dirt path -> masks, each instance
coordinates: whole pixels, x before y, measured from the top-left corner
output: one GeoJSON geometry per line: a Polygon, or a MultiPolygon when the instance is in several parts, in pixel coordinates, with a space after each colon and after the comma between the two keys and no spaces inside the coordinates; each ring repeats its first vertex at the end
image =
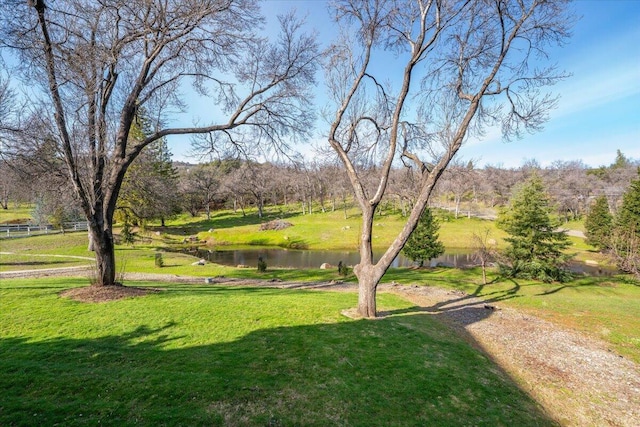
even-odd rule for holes
{"type": "MultiPolygon", "coordinates": [[[[462,292],[426,286],[404,286],[392,284],[379,286],[380,291],[395,293],[414,303],[416,311],[432,314],[455,329],[471,343],[482,350],[498,364],[556,420],[566,426],[615,426],[640,427],[640,366],[611,352],[605,343],[562,328],[552,323],[501,305],[491,304],[462,292]]],[[[331,283],[297,283],[249,280],[215,279],[214,284],[245,286],[260,286],[293,289],[310,289],[340,291],[356,291],[355,284],[331,283]]],[[[126,280],[162,281],[184,283],[204,283],[202,277],[132,273],[125,276],[126,280]]],[[[51,269],[46,271],[37,270],[10,273],[15,277],[78,274],[67,269],[51,269]]],[[[9,277],[6,271],[0,278],[9,277]]]]}

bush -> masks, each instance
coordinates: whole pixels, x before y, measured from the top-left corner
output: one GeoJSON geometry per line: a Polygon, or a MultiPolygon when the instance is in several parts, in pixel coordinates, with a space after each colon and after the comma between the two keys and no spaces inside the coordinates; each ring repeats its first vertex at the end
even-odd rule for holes
{"type": "Polygon", "coordinates": [[[340,261],[338,264],[338,272],[341,276],[345,277],[348,275],[349,271],[348,267],[340,261]]]}
{"type": "Polygon", "coordinates": [[[163,257],[162,253],[158,252],[156,253],[155,254],[155,266],[159,268],[162,268],[164,265],[163,257]]]}
{"type": "Polygon", "coordinates": [[[504,277],[520,278],[527,279],[538,280],[546,283],[557,282],[569,282],[573,277],[571,272],[562,266],[555,266],[549,265],[543,262],[516,260],[510,263],[499,263],[499,274],[504,277]]]}
{"type": "Polygon", "coordinates": [[[262,257],[259,257],[258,260],[257,268],[258,272],[262,272],[260,273],[266,272],[267,268],[267,264],[266,263],[262,257]]]}

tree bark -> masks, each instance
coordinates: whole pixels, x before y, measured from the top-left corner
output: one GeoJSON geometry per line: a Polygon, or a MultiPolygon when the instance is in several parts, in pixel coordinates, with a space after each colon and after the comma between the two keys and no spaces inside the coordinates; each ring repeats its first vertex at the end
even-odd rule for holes
{"type": "Polygon", "coordinates": [[[357,311],[360,316],[367,318],[375,318],[377,313],[376,300],[376,292],[378,280],[375,280],[375,277],[370,269],[366,269],[358,275],[359,288],[358,286],[358,302],[357,311]]]}
{"type": "Polygon", "coordinates": [[[110,286],[116,284],[116,273],[115,250],[114,240],[110,227],[102,230],[90,226],[91,239],[95,250],[97,274],[95,285],[102,286],[110,286]]]}

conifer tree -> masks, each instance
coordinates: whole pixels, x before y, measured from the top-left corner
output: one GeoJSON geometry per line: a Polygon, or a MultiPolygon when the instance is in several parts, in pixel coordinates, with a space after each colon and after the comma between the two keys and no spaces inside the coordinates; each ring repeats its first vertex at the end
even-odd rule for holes
{"type": "Polygon", "coordinates": [[[403,254],[415,262],[418,261],[421,268],[425,261],[429,261],[443,254],[445,249],[443,244],[438,240],[438,236],[439,225],[437,221],[433,216],[431,210],[427,207],[423,212],[417,225],[408,240],[403,249],[403,254]]]}
{"type": "Polygon", "coordinates": [[[602,251],[608,248],[610,244],[610,238],[613,228],[613,217],[610,213],[607,198],[604,196],[599,196],[591,207],[585,221],[586,237],[587,237],[586,242],[591,245],[602,251]]]}
{"type": "Polygon", "coordinates": [[[638,168],[638,179],[632,180],[627,190],[623,196],[622,204],[616,218],[616,226],[626,229],[634,233],[640,237],[640,168],[638,168]]]}
{"type": "MultiPolygon", "coordinates": [[[[171,155],[165,138],[161,138],[148,145],[139,156],[137,162],[130,166],[123,181],[118,200],[118,219],[133,224],[139,224],[152,219],[159,219],[164,226],[164,220],[170,218],[180,212],[178,184],[178,175],[172,163],[171,155]]],[[[137,140],[144,138],[153,131],[145,117],[142,111],[134,122],[130,134],[130,138],[137,140]]]]}
{"type": "Polygon", "coordinates": [[[638,179],[632,180],[630,185],[624,195],[622,204],[615,218],[615,223],[611,246],[612,252],[616,260],[618,267],[623,271],[634,274],[636,277],[640,277],[640,168],[638,168],[638,179]]]}
{"type": "Polygon", "coordinates": [[[510,200],[509,207],[500,214],[497,225],[510,235],[505,239],[509,245],[504,254],[509,263],[507,267],[510,275],[518,277],[533,278],[547,282],[568,280],[569,275],[564,267],[570,257],[562,252],[570,245],[566,231],[558,230],[560,223],[558,219],[552,215],[553,209],[540,177],[534,175],[519,188],[510,200]]]}

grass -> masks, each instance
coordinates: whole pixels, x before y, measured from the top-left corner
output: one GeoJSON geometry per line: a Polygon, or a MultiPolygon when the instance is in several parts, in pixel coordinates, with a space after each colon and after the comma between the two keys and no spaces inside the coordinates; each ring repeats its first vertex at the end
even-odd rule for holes
{"type": "Polygon", "coordinates": [[[390,269],[383,279],[383,283],[393,281],[403,284],[420,284],[461,290],[471,295],[478,296],[491,303],[499,302],[503,306],[519,309],[571,329],[576,330],[609,343],[617,353],[640,363],[640,285],[624,276],[608,277],[579,277],[567,283],[543,283],[531,280],[515,279],[498,279],[494,282],[485,286],[480,284],[481,272],[479,268],[469,269],[440,268],[431,270],[390,269]]]}
{"type": "MultiPolygon", "coordinates": [[[[290,216],[283,215],[278,211],[271,211],[264,221],[283,217],[294,226],[278,231],[259,231],[260,222],[241,220],[235,214],[225,211],[212,216],[212,220],[199,223],[205,231],[213,228],[213,232],[204,231],[199,233],[199,237],[213,246],[242,245],[276,246],[302,249],[325,250],[357,250],[361,225],[360,211],[350,210],[346,220],[342,211],[290,216]]],[[[468,248],[471,242],[472,234],[487,228],[491,230],[491,236],[500,243],[505,234],[496,228],[494,222],[475,218],[464,218],[454,219],[446,217],[446,220],[440,220],[440,239],[447,248],[468,248]]],[[[387,214],[375,217],[372,238],[374,249],[386,249],[404,226],[406,219],[399,214],[387,214]]]]}
{"type": "Polygon", "coordinates": [[[13,222],[26,222],[32,219],[33,209],[34,211],[34,206],[28,205],[19,205],[17,206],[10,204],[7,209],[0,209],[0,224],[12,223],[13,222]]]}
{"type": "MultiPolygon", "coordinates": [[[[0,317],[0,425],[288,425],[520,425],[553,425],[537,407],[497,366],[427,314],[393,315],[380,321],[354,321],[339,315],[341,310],[355,306],[355,294],[147,283],[136,285],[160,287],[163,292],[139,298],[99,304],[79,303],[57,296],[64,288],[87,285],[84,279],[45,278],[37,281],[12,279],[0,281],[0,295],[3,305],[0,317]]],[[[381,309],[405,313],[410,304],[392,295],[380,295],[381,309]]]]}
{"type": "MultiPolygon", "coordinates": [[[[345,235],[357,235],[359,219],[354,210],[345,221],[343,211],[290,216],[286,212],[271,210],[262,221],[255,215],[244,216],[230,212],[220,212],[213,215],[211,220],[183,217],[174,220],[157,235],[153,226],[141,236],[146,240],[132,247],[119,245],[117,249],[118,268],[125,271],[213,277],[218,276],[246,278],[276,279],[286,281],[319,281],[344,280],[333,270],[301,270],[269,268],[265,274],[258,273],[255,268],[240,269],[211,264],[192,267],[193,257],[179,253],[163,252],[164,268],[156,268],[154,260],[156,251],[172,244],[179,246],[183,237],[198,234],[203,238],[214,236],[227,244],[246,245],[257,242],[274,245],[280,242],[303,240],[313,249],[338,249],[354,239],[345,235]],[[281,216],[295,225],[280,232],[259,232],[259,223],[281,216]]],[[[640,287],[622,277],[604,278],[589,277],[579,278],[562,285],[521,280],[498,282],[485,287],[479,287],[480,273],[478,269],[460,270],[454,269],[421,270],[391,269],[383,280],[411,284],[426,284],[458,289],[520,309],[607,341],[619,353],[640,363],[640,287]]],[[[42,254],[91,257],[92,253],[86,250],[86,233],[68,233],[64,235],[40,236],[20,239],[0,240],[0,251],[14,252],[19,255],[0,255],[0,271],[31,268],[81,265],[92,262],[74,258],[34,257],[30,254],[42,254]]],[[[447,247],[465,247],[466,237],[485,228],[494,226],[492,222],[471,218],[450,219],[442,221],[440,234],[447,247]]],[[[376,218],[376,242],[387,240],[400,225],[402,218],[395,214],[376,218]]],[[[583,239],[572,237],[572,251],[578,253],[577,259],[604,261],[585,245],[583,239]]],[[[500,230],[492,228],[492,236],[502,246],[500,230]]],[[[355,281],[352,275],[347,280],[355,281]]]]}

